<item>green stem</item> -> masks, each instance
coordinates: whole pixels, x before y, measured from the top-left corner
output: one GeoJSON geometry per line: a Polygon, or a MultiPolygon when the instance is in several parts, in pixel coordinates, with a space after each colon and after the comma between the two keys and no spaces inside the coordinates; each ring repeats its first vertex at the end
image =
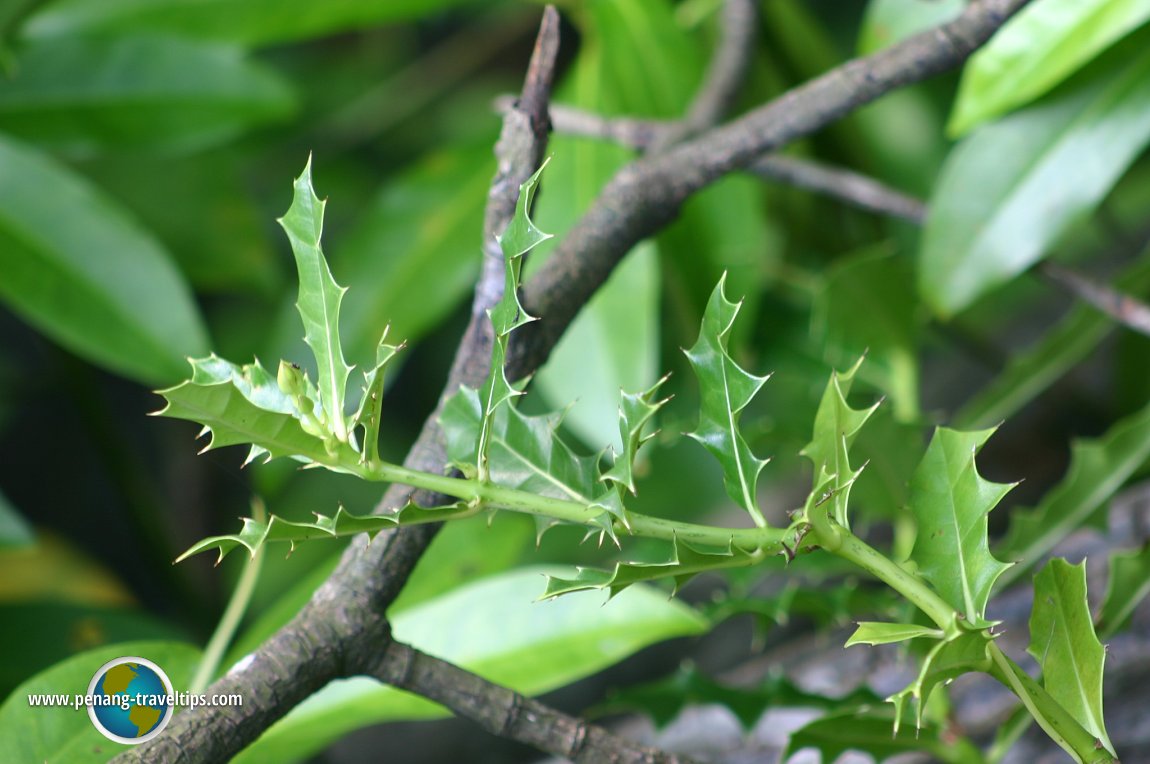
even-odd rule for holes
{"type": "Polygon", "coordinates": [[[1081,764],[1116,764],[1116,760],[1089,731],[1083,727],[1038,683],[1000,649],[996,643],[989,642],[988,651],[996,669],[992,674],[1015,694],[1048,736],[1081,764]]]}
{"type": "Polygon", "coordinates": [[[918,577],[910,573],[848,531],[827,518],[825,513],[813,512],[811,516],[814,540],[829,551],[854,563],[885,583],[919,608],[949,636],[955,634],[958,627],[956,611],[918,577]],[[826,526],[815,518],[819,515],[826,519],[826,526]]]}
{"type": "MultiPolygon", "coordinates": [[[[206,646],[194,676],[190,682],[188,692],[192,694],[199,694],[210,684],[217,672],[220,663],[226,650],[231,642],[250,601],[265,556],[260,548],[245,564],[228,603],[215,630],[206,646]]],[[[261,500],[253,497],[252,506],[253,518],[263,521],[266,516],[266,510],[261,500]]]]}
{"type": "MultiPolygon", "coordinates": [[[[910,573],[820,512],[811,512],[810,518],[814,540],[829,551],[854,563],[881,580],[919,608],[949,636],[957,634],[960,627],[956,611],[918,577],[910,573]]],[[[1098,747],[1096,738],[1079,723],[1039,684],[1001,650],[995,642],[989,640],[987,649],[995,667],[990,673],[1015,693],[1038,724],[1053,740],[1082,764],[1113,764],[1117,761],[1107,750],[1098,747]]]]}
{"type": "MultiPolygon", "coordinates": [[[[373,465],[360,465],[355,473],[365,479],[383,482],[396,482],[493,507],[552,518],[577,524],[590,524],[603,513],[603,508],[576,501],[536,495],[532,493],[489,483],[413,470],[392,463],[378,462],[373,465]]],[[[733,544],[745,549],[765,549],[771,552],[780,551],[788,531],[775,528],[723,528],[668,520],[628,511],[626,527],[620,520],[615,522],[617,532],[657,539],[686,541],[715,546],[733,544]]]]}

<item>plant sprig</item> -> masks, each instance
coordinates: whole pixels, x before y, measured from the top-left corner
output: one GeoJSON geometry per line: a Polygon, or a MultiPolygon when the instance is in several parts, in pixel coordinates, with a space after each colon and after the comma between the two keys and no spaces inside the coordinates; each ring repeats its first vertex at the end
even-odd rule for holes
{"type": "Polygon", "coordinates": [[[441,508],[409,505],[385,514],[361,516],[344,510],[306,522],[248,519],[240,533],[204,539],[179,559],[214,548],[221,557],[239,547],[254,555],[270,541],[297,543],[502,510],[531,514],[544,529],[555,523],[578,524],[622,547],[621,538],[632,536],[668,541],[662,561],[619,562],[610,570],[579,569],[571,576],[550,577],[543,597],[600,588],[612,595],[637,582],[670,578],[676,588],[701,572],[757,564],[768,558],[824,549],[868,572],[920,609],[933,624],[862,622],[847,645],[927,640],[930,644],[916,677],[890,699],[895,732],[912,706],[917,727],[922,727],[924,705],[938,686],[968,671],[989,672],[1014,692],[1039,725],[1078,761],[1090,764],[1113,764],[1116,760],[1101,717],[1101,649],[1085,606],[1085,582],[1080,569],[1056,560],[1041,573],[1032,622],[1032,647],[1048,679],[1040,685],[1001,651],[985,611],[995,582],[1008,566],[988,551],[987,514],[1011,486],[990,483],[977,474],[974,455],[993,431],[965,433],[939,428],[913,477],[910,508],[919,531],[909,565],[899,564],[850,531],[850,490],[864,468],[851,466],[850,447],[879,404],[856,410],[847,400],[861,360],[844,373],[832,373],[814,420],[812,438],[802,452],[813,464],[812,490],[786,527],[771,527],[758,504],[755,484],[767,460],[753,454],[740,430],[739,416],[768,379],[746,371],[732,359],[726,343],[740,305],[727,299],[722,278],[711,294],[696,343],[686,353],[700,384],[701,412],[693,437],[720,461],[727,495],[751,517],[755,528],[727,528],[668,520],[630,511],[625,503],[637,490],[633,464],[665,399],[659,397],[664,378],[642,392],[622,393],[619,415],[622,454],[579,455],[560,436],[560,414],[526,415],[515,405],[524,390],[507,378],[504,366],[512,332],[532,319],[517,299],[523,256],[548,236],[535,227],[528,214],[542,168],[522,186],[514,218],[500,242],[505,258],[504,296],[489,313],[494,338],[489,376],[479,389],[463,388],[445,404],[440,418],[450,459],[464,477],[411,470],[379,458],[377,447],[385,366],[402,346],[389,343],[386,328],[365,377],[362,398],[354,414],[346,413],[346,384],[351,368],[343,358],[337,322],[344,289],[334,281],[320,247],[324,206],[311,187],[310,160],[295,186],[295,199],[282,222],[292,244],[300,276],[299,310],[318,373],[316,383],[296,364],[281,362],[275,378],[257,361],[239,367],[214,355],[192,361],[192,379],[160,393],[168,400],[162,415],[197,421],[211,437],[208,448],[249,444],[248,460],[285,457],[373,481],[398,482],[457,498],[441,508]]]}

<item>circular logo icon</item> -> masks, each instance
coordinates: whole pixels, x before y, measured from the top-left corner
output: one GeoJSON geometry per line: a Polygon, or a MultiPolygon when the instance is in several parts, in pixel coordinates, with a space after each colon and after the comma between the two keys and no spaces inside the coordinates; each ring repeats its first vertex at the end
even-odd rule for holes
{"type": "Polygon", "coordinates": [[[88,687],[88,694],[93,702],[87,707],[92,724],[106,737],[121,744],[140,744],[158,735],[168,723],[174,711],[172,683],[162,669],[154,663],[141,657],[129,656],[110,660],[96,672],[88,687]]]}

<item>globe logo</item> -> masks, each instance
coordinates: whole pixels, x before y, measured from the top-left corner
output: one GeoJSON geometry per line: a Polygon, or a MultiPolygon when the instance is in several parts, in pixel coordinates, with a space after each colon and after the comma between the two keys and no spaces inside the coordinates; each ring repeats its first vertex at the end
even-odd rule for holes
{"type": "Polygon", "coordinates": [[[88,687],[88,695],[93,701],[88,707],[89,716],[96,729],[109,739],[122,744],[141,744],[161,733],[173,714],[173,691],[171,681],[159,666],[145,658],[130,656],[115,659],[103,665],[95,674],[88,687]]]}

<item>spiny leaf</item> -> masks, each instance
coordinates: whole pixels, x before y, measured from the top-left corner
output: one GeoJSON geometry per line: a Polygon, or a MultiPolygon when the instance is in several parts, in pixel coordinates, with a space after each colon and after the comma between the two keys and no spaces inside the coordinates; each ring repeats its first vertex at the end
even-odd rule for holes
{"type": "Polygon", "coordinates": [[[1063,479],[1045,495],[1039,505],[1032,510],[1012,512],[1010,528],[998,552],[1001,556],[1018,561],[1017,569],[1006,572],[1003,585],[1018,578],[1072,530],[1092,520],[1103,521],[1106,501],[1138,470],[1150,459],[1150,405],[1141,410],[1117,422],[1099,438],[1077,441],[1072,444],[1070,465],[1063,479]]]}
{"type": "Polygon", "coordinates": [[[837,761],[839,756],[849,750],[864,750],[879,763],[899,754],[925,751],[937,760],[951,764],[982,764],[983,760],[977,748],[964,738],[954,739],[953,734],[933,725],[925,726],[920,729],[891,732],[892,715],[889,709],[864,706],[837,713],[829,714],[813,721],[793,733],[780,761],[786,761],[794,753],[804,748],[813,747],[819,751],[824,764],[837,761]]]}
{"type": "MultiPolygon", "coordinates": [[[[781,672],[773,673],[759,684],[745,687],[729,685],[712,680],[691,664],[671,675],[657,681],[624,689],[615,693],[604,703],[590,710],[593,716],[636,711],[648,714],[658,728],[666,727],[687,705],[716,704],[724,706],[737,717],[745,730],[750,731],[768,709],[783,707],[838,709],[846,705],[853,707],[865,704],[878,704],[881,699],[865,686],[857,688],[844,697],[830,698],[800,689],[781,672]]],[[[889,738],[889,721],[886,731],[889,738]]]]}
{"type": "Polygon", "coordinates": [[[878,645],[896,643],[922,637],[928,637],[939,639],[944,638],[944,632],[938,629],[917,624],[903,623],[871,622],[864,621],[857,624],[858,628],[847,641],[844,646],[848,647],[858,644],[878,645]]]}
{"type": "Polygon", "coordinates": [[[903,690],[887,699],[895,706],[894,731],[899,732],[902,716],[909,702],[915,705],[916,728],[921,730],[923,710],[934,688],[939,684],[953,679],[963,674],[976,671],[986,671],[992,664],[987,650],[990,643],[985,632],[961,632],[957,637],[938,642],[925,657],[916,679],[903,690]]]}
{"type": "Polygon", "coordinates": [[[1031,639],[1028,651],[1039,663],[1042,669],[1044,686],[1052,697],[1112,753],[1114,749],[1106,732],[1103,714],[1102,689],[1105,650],[1095,635],[1087,600],[1085,560],[1076,566],[1057,558],[1051,560],[1035,578],[1035,597],[1029,624],[1031,639]]]}
{"type": "Polygon", "coordinates": [[[268,542],[288,542],[293,550],[298,542],[355,535],[362,533],[374,534],[386,529],[398,526],[443,521],[469,513],[472,509],[463,504],[456,504],[427,508],[410,503],[386,514],[355,515],[340,507],[335,515],[327,516],[316,513],[314,521],[304,522],[290,521],[275,515],[264,521],[248,518],[242,518],[243,528],[239,533],[206,538],[191,547],[176,559],[177,563],[199,553],[212,549],[218,550],[217,565],[232,549],[243,546],[252,557],[268,542]]]}
{"type": "Polygon", "coordinates": [[[644,428],[662,406],[668,402],[669,398],[656,399],[659,389],[668,377],[664,376],[648,389],[638,393],[628,393],[621,390],[621,402],[619,408],[619,429],[624,452],[616,458],[611,468],[602,474],[600,480],[612,482],[633,494],[637,493],[634,478],[634,465],[638,451],[645,442],[654,437],[653,433],[644,435],[644,428]]]}
{"type": "Polygon", "coordinates": [[[1146,543],[1140,550],[1118,552],[1111,555],[1108,585],[1097,624],[1099,636],[1105,639],[1122,629],[1139,603],[1150,594],[1150,543],[1146,543]]]}
{"type": "Polygon", "coordinates": [[[520,188],[515,213],[499,241],[504,258],[504,286],[501,300],[487,312],[493,329],[492,357],[488,377],[480,389],[482,415],[476,451],[475,470],[477,478],[482,482],[490,480],[488,460],[494,414],[501,406],[522,393],[507,379],[504,368],[509,334],[515,329],[535,319],[523,309],[518,296],[523,255],[551,236],[536,229],[529,216],[535,189],[546,163],[541,166],[520,188]]]}
{"type": "Polygon", "coordinates": [[[853,471],[849,463],[849,450],[859,430],[879,406],[879,402],[866,409],[852,409],[846,401],[855,376],[864,359],[860,357],[846,373],[833,372],[825,390],[816,415],[812,440],[804,448],[801,453],[812,461],[814,468],[814,491],[820,498],[827,489],[832,492],[834,519],[845,528],[849,528],[848,506],[850,487],[862,472],[862,468],[853,471]],[[832,478],[828,485],[826,477],[832,478]]]}
{"type": "Polygon", "coordinates": [[[633,583],[673,577],[676,590],[699,573],[716,569],[743,566],[753,564],[761,559],[761,554],[746,551],[732,544],[724,548],[708,548],[698,547],[676,538],[673,542],[670,557],[664,562],[640,562],[616,563],[613,570],[594,569],[578,567],[576,577],[568,579],[550,576],[542,600],[582,590],[607,589],[612,597],[633,583]]]}
{"type": "Polygon", "coordinates": [[[323,439],[305,430],[295,405],[266,370],[256,363],[238,367],[214,355],[205,358],[190,360],[193,368],[192,379],[174,387],[159,391],[168,403],[157,415],[193,421],[205,426],[201,434],[210,433],[212,438],[204,451],[230,445],[252,444],[249,460],[261,455],[271,458],[286,456],[299,458],[304,461],[327,461],[329,456],[323,439]]]}
{"type": "Polygon", "coordinates": [[[344,410],[344,399],[347,380],[351,367],[346,364],[342,352],[338,328],[340,303],[346,290],[335,282],[322,251],[320,243],[322,232],[325,203],[314,194],[311,178],[311,159],[310,155],[302,174],[294,183],[294,197],[289,210],[279,221],[290,241],[296,261],[300,284],[297,305],[305,330],[305,340],[313,352],[317,363],[319,392],[327,426],[339,441],[348,442],[348,431],[344,410]]]}
{"type": "Polygon", "coordinates": [[[725,273],[712,293],[705,311],[698,339],[691,349],[684,351],[699,381],[701,401],[700,421],[695,431],[688,434],[714,455],[722,466],[726,490],[730,498],[746,510],[758,526],[765,527],[766,522],[756,503],[756,485],[759,474],[767,462],[753,454],[738,427],[739,415],[769,377],[750,374],[737,365],[727,351],[727,339],[740,306],[725,299],[723,291],[725,273]]]}
{"type": "Polygon", "coordinates": [[[390,327],[386,327],[377,346],[375,362],[372,368],[364,374],[363,394],[357,411],[352,421],[352,432],[357,427],[363,426],[364,430],[361,454],[361,462],[370,464],[378,460],[378,444],[381,402],[383,393],[384,369],[388,362],[403,348],[405,343],[394,345],[387,343],[387,338],[390,327]]]}
{"type": "MultiPolygon", "coordinates": [[[[574,501],[590,505],[596,494],[597,459],[576,455],[558,435],[560,415],[526,416],[513,407],[502,407],[488,417],[488,464],[490,480],[496,484],[528,491],[535,494],[574,501]]],[[[479,444],[476,437],[484,420],[483,404],[476,390],[464,387],[444,405],[440,418],[451,462],[463,470],[474,472],[479,444]]]]}
{"type": "Polygon", "coordinates": [[[961,432],[939,427],[936,431],[920,464],[912,477],[910,505],[919,526],[911,556],[923,577],[930,582],[943,598],[959,612],[972,627],[983,628],[993,624],[984,618],[987,601],[995,581],[1010,565],[994,558],[988,549],[987,514],[1014,485],[990,483],[977,474],[975,454],[995,430],[961,432]]]}

